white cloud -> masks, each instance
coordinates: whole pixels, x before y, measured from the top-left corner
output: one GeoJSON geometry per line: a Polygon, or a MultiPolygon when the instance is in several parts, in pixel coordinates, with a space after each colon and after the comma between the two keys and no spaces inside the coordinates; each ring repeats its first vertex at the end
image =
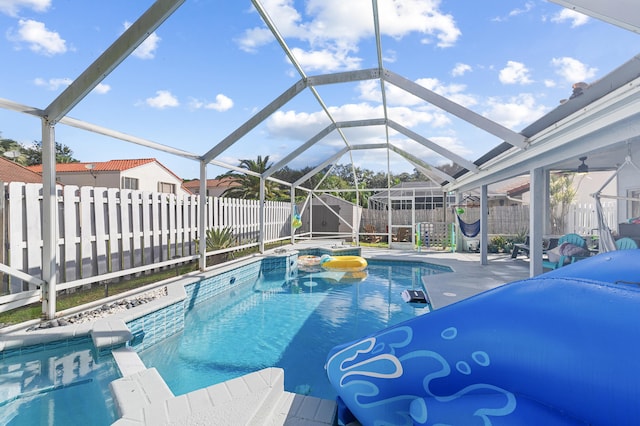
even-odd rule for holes
{"type": "Polygon", "coordinates": [[[588,16],[574,10],[563,8],[560,12],[556,13],[551,19],[552,22],[558,23],[571,22],[571,27],[574,28],[586,24],[589,20],[588,16]]]}
{"type": "MultiPolygon", "coordinates": [[[[324,111],[318,111],[310,113],[290,111],[278,111],[271,116],[267,122],[267,130],[271,138],[305,141],[329,125],[330,123],[324,111]]],[[[398,106],[387,108],[389,118],[408,128],[414,128],[421,125],[427,125],[433,128],[446,126],[450,123],[449,119],[438,111],[428,111],[413,107],[398,106]]],[[[374,105],[364,102],[357,104],[349,104],[328,108],[335,120],[339,122],[356,120],[379,119],[384,117],[384,111],[381,105],[374,105]]],[[[380,132],[383,126],[349,127],[348,132],[351,138],[361,143],[370,142],[384,142],[384,132],[380,132]],[[353,135],[358,135],[355,139],[353,135]]]]}
{"type": "Polygon", "coordinates": [[[563,57],[561,58],[553,58],[551,63],[556,69],[556,73],[562,77],[567,82],[571,84],[578,82],[586,82],[592,79],[596,74],[598,70],[594,67],[590,68],[585,64],[571,57],[563,57]]]}
{"type": "Polygon", "coordinates": [[[258,27],[246,30],[244,36],[240,38],[235,39],[236,44],[237,43],[241,50],[251,53],[256,52],[260,46],[267,44],[275,39],[272,34],[267,28],[256,28],[258,27]]]}
{"type": "MultiPolygon", "coordinates": [[[[297,60],[305,64],[309,64],[317,70],[330,71],[352,69],[362,61],[357,55],[359,40],[373,34],[371,3],[339,0],[310,0],[307,4],[304,17],[295,9],[293,0],[265,0],[263,5],[282,36],[289,40],[298,40],[308,45],[306,47],[296,46],[295,52],[297,60]],[[338,9],[342,13],[334,13],[338,9]]],[[[382,34],[399,39],[411,33],[423,34],[422,43],[435,43],[440,47],[448,47],[454,45],[461,34],[452,16],[439,11],[440,0],[379,0],[378,5],[381,21],[380,26],[382,34]]],[[[236,41],[242,50],[254,52],[261,46],[276,40],[265,27],[255,27],[245,31],[236,41]]]]}
{"type": "Polygon", "coordinates": [[[195,99],[191,99],[189,106],[193,109],[202,109],[200,108],[208,109],[212,109],[217,111],[222,112],[226,111],[232,108],[234,104],[233,100],[223,94],[217,94],[215,102],[208,102],[202,101],[195,99]]]}
{"type": "Polygon", "coordinates": [[[446,85],[437,79],[431,78],[416,79],[416,83],[440,95],[445,97],[454,102],[466,107],[470,107],[477,104],[477,100],[474,96],[464,93],[467,87],[463,84],[452,84],[446,85]]]}
{"type": "Polygon", "coordinates": [[[466,73],[472,71],[472,67],[470,65],[462,63],[457,63],[451,72],[452,76],[456,77],[457,76],[462,76],[466,73]]]}
{"type": "MultiPolygon", "coordinates": [[[[161,38],[153,31],[132,53],[132,55],[140,59],[152,59],[155,57],[155,53],[158,48],[161,38]]],[[[129,22],[124,22],[123,25],[126,31],[132,24],[129,22]]]]}
{"type": "Polygon", "coordinates": [[[170,91],[160,90],[156,92],[156,96],[152,98],[148,98],[144,101],[148,106],[159,109],[164,109],[170,107],[175,107],[179,106],[179,102],[177,98],[172,95],[170,91]]]}
{"type": "MultiPolygon", "coordinates": [[[[36,86],[40,86],[52,91],[56,91],[63,87],[67,87],[74,81],[70,78],[53,78],[48,80],[41,78],[34,79],[34,83],[36,86]]],[[[93,89],[92,93],[103,94],[107,94],[111,89],[111,85],[100,83],[93,89]]]]}
{"type": "Polygon", "coordinates": [[[548,79],[545,79],[544,82],[545,87],[550,88],[552,88],[556,86],[556,82],[552,80],[548,79]]]}
{"type": "Polygon", "coordinates": [[[383,61],[386,63],[395,63],[397,60],[397,52],[394,50],[389,50],[385,52],[383,52],[383,61]]]}
{"type": "Polygon", "coordinates": [[[532,123],[536,119],[542,116],[548,110],[545,106],[537,104],[534,96],[528,93],[524,93],[506,100],[496,97],[489,98],[487,102],[488,108],[484,115],[510,129],[515,129],[524,125],[532,123]]]}
{"type": "Polygon", "coordinates": [[[529,84],[533,82],[530,77],[529,69],[522,63],[514,61],[508,61],[507,66],[500,71],[499,75],[499,79],[501,83],[506,84],[519,84],[524,85],[529,84]]]}
{"type": "Polygon", "coordinates": [[[508,20],[513,17],[523,14],[527,13],[533,9],[534,7],[534,3],[530,1],[529,1],[525,3],[524,7],[520,8],[513,9],[505,16],[500,16],[493,18],[493,21],[499,22],[503,22],[508,20]]]}
{"type": "MultiPolygon", "coordinates": [[[[413,32],[424,34],[423,43],[434,43],[434,38],[438,47],[449,47],[454,45],[461,34],[452,15],[446,14],[439,10],[440,0],[419,1],[415,0],[378,1],[381,33],[399,39],[413,32]]],[[[337,7],[344,2],[337,0],[332,0],[336,4],[331,7],[337,7]]],[[[371,16],[372,10],[368,9],[367,20],[371,16]]]]}
{"type": "Polygon", "coordinates": [[[12,34],[8,37],[13,41],[20,43],[24,42],[28,44],[31,51],[49,56],[65,53],[67,49],[65,40],[61,38],[57,32],[48,30],[42,22],[20,19],[18,22],[19,28],[17,34],[12,34]]]}
{"type": "Polygon", "coordinates": [[[37,78],[33,81],[35,85],[47,88],[47,89],[52,91],[56,91],[62,87],[68,86],[72,83],[72,79],[68,78],[54,78],[47,80],[41,78],[37,78]]]}
{"type": "MultiPolygon", "coordinates": [[[[466,89],[466,85],[460,84],[454,84],[446,85],[434,78],[425,78],[416,80],[416,83],[465,107],[470,107],[477,104],[477,100],[474,96],[464,93],[466,89]]],[[[412,106],[422,105],[427,106],[425,101],[410,93],[394,85],[387,84],[385,87],[386,98],[389,105],[412,106]]],[[[359,92],[359,98],[365,100],[373,102],[381,102],[381,98],[380,83],[376,80],[369,80],[358,83],[357,89],[359,92]]]]}
{"type": "Polygon", "coordinates": [[[100,83],[91,91],[98,94],[104,94],[108,93],[111,89],[111,86],[107,84],[101,83],[100,83]]]}
{"type": "Polygon", "coordinates": [[[51,5],[51,0],[0,0],[0,12],[13,17],[17,16],[20,9],[26,8],[38,12],[45,12],[51,5]]]}
{"type": "Polygon", "coordinates": [[[361,63],[361,59],[356,57],[349,56],[349,52],[345,50],[339,51],[332,50],[332,48],[321,50],[317,50],[305,51],[295,47],[292,52],[297,61],[306,71],[317,71],[323,73],[339,70],[354,70],[359,68],[361,63]]]}

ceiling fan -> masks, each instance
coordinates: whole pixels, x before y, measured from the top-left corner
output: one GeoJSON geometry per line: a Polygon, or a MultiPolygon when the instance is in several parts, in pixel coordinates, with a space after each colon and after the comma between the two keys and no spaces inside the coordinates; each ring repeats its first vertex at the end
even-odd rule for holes
{"type": "Polygon", "coordinates": [[[582,162],[581,163],[577,169],[577,173],[588,173],[589,169],[589,167],[585,162],[587,158],[587,156],[583,156],[578,159],[582,162]]]}

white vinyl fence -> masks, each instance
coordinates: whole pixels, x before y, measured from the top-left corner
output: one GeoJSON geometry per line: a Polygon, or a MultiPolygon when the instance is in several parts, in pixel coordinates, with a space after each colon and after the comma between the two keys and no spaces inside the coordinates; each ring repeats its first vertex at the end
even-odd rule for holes
{"type": "MultiPolygon", "coordinates": [[[[594,203],[577,203],[570,206],[565,231],[579,234],[580,235],[598,235],[598,229],[597,210],[594,203]]],[[[614,201],[602,201],[602,205],[605,222],[612,231],[617,231],[617,203],[614,201]]]]}
{"type": "MultiPolygon", "coordinates": [[[[172,194],[105,188],[66,186],[58,188],[58,260],[57,277],[58,283],[71,283],[78,280],[197,254],[196,242],[199,237],[197,232],[199,196],[193,195],[180,198],[172,194]]],[[[36,277],[42,277],[42,184],[12,183],[0,186],[4,202],[0,208],[1,242],[0,262],[36,277]]],[[[231,227],[239,245],[258,244],[259,227],[259,201],[208,197],[206,213],[206,229],[231,227]]],[[[264,241],[268,242],[290,237],[290,202],[269,202],[265,203],[264,241]]],[[[10,295],[35,290],[35,286],[0,273],[0,295],[10,295]]],[[[16,297],[0,297],[0,304],[5,303],[5,299],[14,301],[16,297]]],[[[61,287],[71,288],[73,284],[61,287]]]]}

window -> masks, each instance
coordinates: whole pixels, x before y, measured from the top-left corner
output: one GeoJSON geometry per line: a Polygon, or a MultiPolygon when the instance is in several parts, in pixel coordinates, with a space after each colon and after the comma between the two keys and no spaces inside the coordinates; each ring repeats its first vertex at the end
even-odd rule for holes
{"type": "Polygon", "coordinates": [[[158,191],[162,193],[167,193],[174,194],[175,192],[175,184],[167,183],[163,182],[159,182],[158,185],[158,191]]]}
{"type": "Polygon", "coordinates": [[[122,180],[122,189],[130,189],[135,190],[139,189],[139,180],[136,178],[123,177],[122,180]]]}
{"type": "MultiPolygon", "coordinates": [[[[628,218],[633,218],[640,217],[640,202],[636,201],[628,201],[628,209],[630,213],[628,218]]],[[[628,190],[628,198],[640,199],[640,189],[628,190]]]]}

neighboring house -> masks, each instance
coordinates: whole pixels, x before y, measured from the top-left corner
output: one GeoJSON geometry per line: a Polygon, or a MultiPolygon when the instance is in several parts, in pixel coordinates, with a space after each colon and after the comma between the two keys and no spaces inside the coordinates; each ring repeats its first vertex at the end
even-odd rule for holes
{"type": "MultiPolygon", "coordinates": [[[[606,181],[611,178],[613,172],[609,171],[593,171],[586,173],[575,173],[573,177],[573,186],[576,191],[576,196],[574,200],[574,204],[594,204],[594,199],[592,195],[599,190],[606,181]]],[[[503,181],[502,183],[491,185],[489,191],[490,195],[504,194],[507,199],[513,200],[518,197],[523,203],[528,205],[530,200],[529,176],[521,176],[516,178],[503,181]]],[[[602,194],[614,196],[616,192],[617,178],[614,177],[608,185],[602,190],[602,194]]]]}
{"type": "MultiPolygon", "coordinates": [[[[80,163],[62,163],[56,164],[56,173],[57,181],[65,185],[89,186],[138,190],[152,192],[171,193],[180,196],[187,195],[191,193],[182,187],[182,179],[152,157],[147,159],[134,159],[112,160],[104,162],[80,163]]],[[[42,173],[42,165],[28,167],[33,171],[42,173]]]]}
{"type": "MultiPolygon", "coordinates": [[[[233,178],[229,177],[218,179],[207,179],[207,183],[206,196],[217,197],[221,196],[223,192],[229,188],[241,185],[233,178]]],[[[200,194],[200,180],[195,179],[183,183],[183,187],[187,189],[194,194],[200,194]]]]}
{"type": "Polygon", "coordinates": [[[0,157],[0,181],[6,183],[12,182],[35,183],[42,183],[42,179],[41,175],[29,169],[10,160],[0,157]]]}
{"type": "MultiPolygon", "coordinates": [[[[416,210],[431,210],[443,207],[443,202],[445,195],[441,185],[435,183],[430,181],[413,181],[409,182],[403,182],[391,187],[390,196],[393,210],[410,210],[412,206],[411,200],[413,200],[413,205],[416,210]]],[[[388,202],[389,192],[385,190],[376,193],[369,197],[368,201],[370,209],[381,210],[386,210],[386,206],[388,202]]],[[[448,196],[448,204],[452,204],[455,200],[452,196],[448,196]]]]}

